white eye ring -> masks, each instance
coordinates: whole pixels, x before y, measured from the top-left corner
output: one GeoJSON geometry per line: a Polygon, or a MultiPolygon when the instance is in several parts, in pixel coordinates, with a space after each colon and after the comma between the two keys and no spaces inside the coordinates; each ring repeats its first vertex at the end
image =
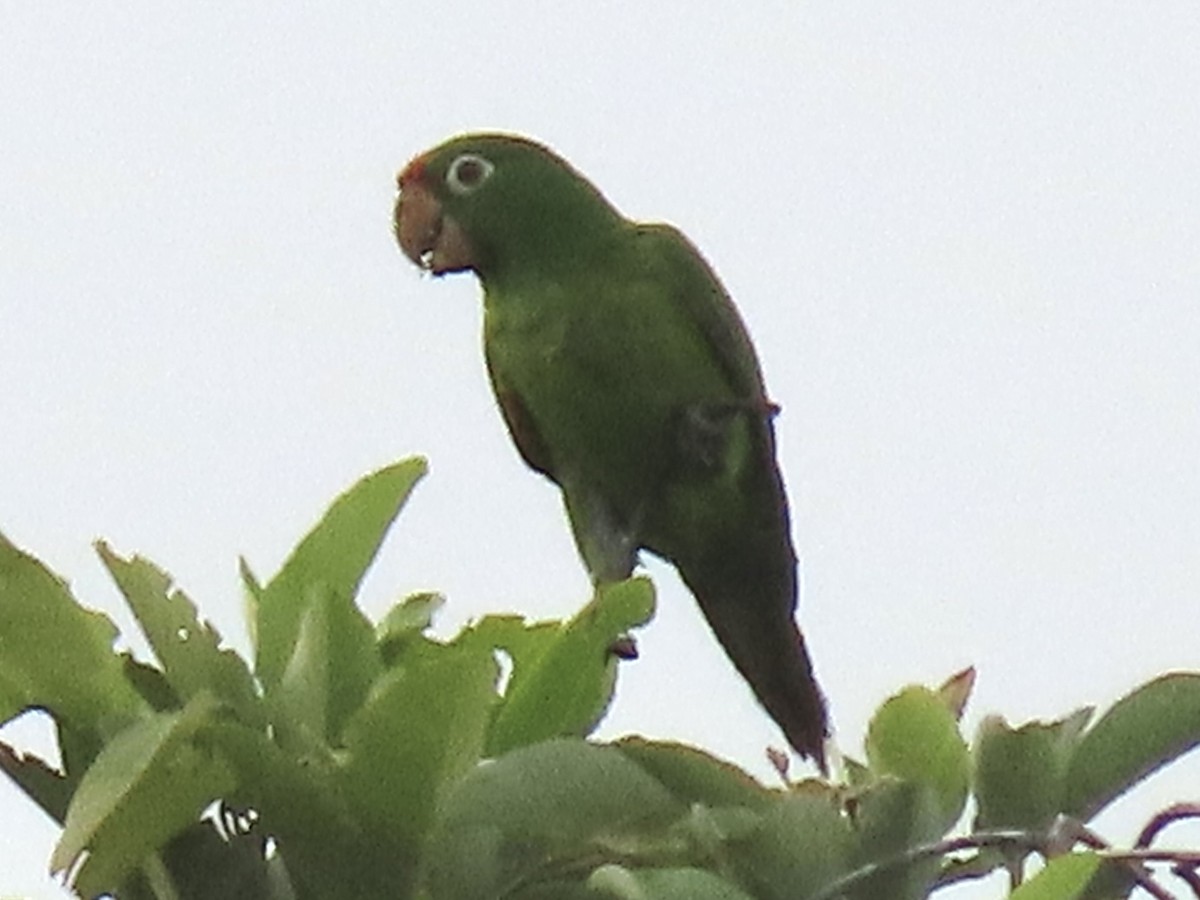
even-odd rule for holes
{"type": "Polygon", "coordinates": [[[452,193],[461,196],[471,193],[487,180],[494,170],[494,164],[485,158],[474,153],[464,153],[453,160],[446,173],[445,180],[448,187],[452,193]]]}

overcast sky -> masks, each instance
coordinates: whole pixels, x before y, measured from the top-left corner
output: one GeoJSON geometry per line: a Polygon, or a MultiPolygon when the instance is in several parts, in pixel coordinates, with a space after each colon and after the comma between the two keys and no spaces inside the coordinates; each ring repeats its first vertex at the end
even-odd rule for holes
{"type": "MultiPolygon", "coordinates": [[[[89,545],[98,536],[163,564],[237,648],[247,648],[235,560],[242,553],[265,578],[335,495],[367,471],[414,452],[429,456],[432,469],[386,545],[361,599],[374,618],[408,590],[436,588],[449,596],[440,632],[494,609],[566,617],[589,595],[554,488],[522,467],[493,405],[480,354],[478,286],[471,277],[422,278],[394,247],[389,223],[396,170],[414,154],[461,130],[504,128],[541,138],[573,162],[630,216],[674,221],[704,250],[739,304],[759,350],[774,400],[804,584],[800,614],[845,752],[857,754],[870,711],[906,682],[935,683],[969,663],[980,669],[967,732],[987,712],[1022,721],[1111,701],[1161,671],[1200,665],[1200,7],[1192,0],[1134,4],[1064,2],[768,3],[391,3],[379,4],[155,4],[5,3],[0,60],[0,531],[70,579],[78,597],[133,628],[89,545]]],[[[651,563],[661,602],[601,735],[635,732],[698,742],[765,777],[764,745],[782,740],[718,651],[692,601],[667,566],[651,563]]],[[[0,784],[0,895],[59,896],[44,872],[56,829],[6,782],[0,784]]],[[[1101,822],[1109,839],[1128,843],[1149,813],[1172,799],[1200,800],[1200,762],[1193,757],[1101,822]]],[[[43,746],[45,727],[3,731],[43,746]]]]}

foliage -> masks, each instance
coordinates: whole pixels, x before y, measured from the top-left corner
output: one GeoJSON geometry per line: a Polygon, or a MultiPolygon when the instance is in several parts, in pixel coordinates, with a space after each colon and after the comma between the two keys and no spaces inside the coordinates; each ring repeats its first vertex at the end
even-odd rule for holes
{"type": "MultiPolygon", "coordinates": [[[[0,723],[37,708],[53,716],[62,753],[61,772],[0,742],[0,767],[64,829],[50,863],[79,895],[130,898],[584,898],[920,898],[952,882],[1003,867],[1018,875],[1031,856],[1049,862],[1011,895],[1022,899],[1122,897],[1154,875],[1144,865],[1162,856],[1146,849],[1162,826],[1200,810],[1184,806],[1164,814],[1131,853],[1104,848],[1083,826],[1117,797],[1200,742],[1200,673],[1169,673],[1134,691],[1097,719],[1090,710],[1014,728],[998,718],[986,718],[969,748],[958,724],[974,678],[969,669],[938,688],[906,687],[879,707],[868,730],[863,761],[845,759],[836,782],[808,779],[769,789],[735,767],[686,745],[629,738],[606,744],[586,741],[612,701],[618,663],[632,653],[628,632],[651,619],[654,600],[650,582],[638,578],[603,589],[570,621],[531,623],[512,615],[489,615],[445,641],[428,633],[440,596],[409,596],[375,626],[354,605],[359,583],[426,465],[414,458],[373,473],[339,498],[271,580],[263,584],[242,564],[256,651],[253,667],[229,650],[167,574],[146,560],[96,547],[154,651],[153,664],[112,650],[117,631],[108,619],[77,604],[63,579],[0,537],[0,723]],[[961,824],[969,806],[975,808],[971,831],[961,824]]],[[[1181,878],[1196,885],[1196,859],[1168,854],[1181,878]]]]}

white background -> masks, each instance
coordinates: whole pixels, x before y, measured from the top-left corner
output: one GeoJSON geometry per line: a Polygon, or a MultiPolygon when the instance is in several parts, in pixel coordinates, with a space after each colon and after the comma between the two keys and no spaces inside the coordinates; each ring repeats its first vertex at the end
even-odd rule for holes
{"type": "MultiPolygon", "coordinates": [[[[472,278],[424,279],[400,255],[389,232],[394,173],[409,157],[460,130],[503,127],[552,144],[632,216],[676,222],[704,249],[740,305],[758,346],[774,400],[804,579],[801,615],[846,753],[857,753],[870,711],[906,682],[935,683],[969,663],[980,671],[966,729],[992,711],[1018,721],[1104,704],[1165,669],[1200,667],[1200,6],[1194,3],[757,3],[389,3],[382,4],[4,4],[0,40],[0,531],[68,577],[79,597],[133,629],[89,545],[97,536],[165,565],[235,646],[246,649],[236,555],[267,578],[329,500],[363,473],[413,452],[429,455],[433,467],[383,551],[361,601],[376,618],[406,591],[433,587],[449,595],[441,632],[489,610],[518,610],[537,617],[570,615],[589,594],[553,487],[523,468],[493,407],[479,351],[479,291],[472,278]]],[[[667,567],[652,562],[661,602],[601,735],[635,732],[699,742],[766,777],[762,747],[782,741],[713,643],[691,600],[667,567]]],[[[0,785],[0,895],[59,896],[44,872],[56,829],[6,782],[0,785]]],[[[1192,757],[1101,820],[1107,837],[1128,843],[1151,811],[1174,799],[1200,799],[1200,763],[1192,757]]],[[[45,747],[46,724],[22,722],[2,736],[45,747]]],[[[951,896],[1000,896],[997,883],[951,896]]]]}

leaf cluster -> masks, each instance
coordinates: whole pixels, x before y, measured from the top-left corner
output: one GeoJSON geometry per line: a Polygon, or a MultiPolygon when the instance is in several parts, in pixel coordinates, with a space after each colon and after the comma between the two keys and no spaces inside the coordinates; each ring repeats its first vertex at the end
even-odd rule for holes
{"type": "Polygon", "coordinates": [[[1097,719],[1090,710],[1014,728],[998,718],[986,718],[969,746],[958,723],[974,677],[969,670],[936,689],[909,686],[885,702],[872,718],[861,761],[846,759],[837,782],[811,779],[769,787],[695,747],[631,738],[605,744],[587,740],[612,701],[619,662],[632,654],[629,633],[653,616],[653,588],[642,578],[602,588],[570,621],[532,623],[513,615],[489,615],[442,641],[429,632],[439,595],[410,595],[374,625],[355,604],[359,586],[391,525],[426,467],[412,458],[369,475],[339,497],[271,580],[263,583],[242,563],[255,651],[252,664],[228,649],[169,575],[148,561],[96,547],[154,652],[150,662],[113,649],[118,632],[107,618],[78,604],[64,580],[0,537],[0,724],[36,708],[52,716],[61,750],[61,770],[0,742],[0,767],[64,829],[50,863],[80,896],[135,898],[613,898],[918,898],[952,882],[1003,867],[1018,875],[1031,855],[1051,862],[1016,892],[1022,897],[1122,897],[1150,877],[1142,866],[1100,851],[1084,824],[1120,794],[1200,741],[1200,673],[1168,674],[1134,691],[1097,719]],[[965,836],[952,836],[973,807],[973,826],[965,836]]]}

